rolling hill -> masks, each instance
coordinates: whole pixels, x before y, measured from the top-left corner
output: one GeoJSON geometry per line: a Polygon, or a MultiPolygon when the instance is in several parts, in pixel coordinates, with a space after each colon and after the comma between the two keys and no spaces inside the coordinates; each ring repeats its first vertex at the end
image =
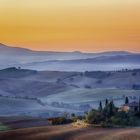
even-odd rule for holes
{"type": "Polygon", "coordinates": [[[88,71],[101,71],[99,70],[106,71],[118,70],[125,69],[136,69],[140,68],[140,55],[136,54],[133,54],[129,55],[125,55],[107,56],[102,56],[94,58],[83,59],[67,60],[55,60],[51,61],[35,62],[25,64],[20,66],[24,68],[38,70],[46,70],[55,71],[53,70],[60,71],[77,71],[81,72],[88,71]]]}
{"type": "Polygon", "coordinates": [[[124,69],[128,68],[128,69],[132,68],[133,69],[140,68],[140,54],[136,54],[128,52],[120,51],[112,52],[92,53],[85,53],[76,51],[74,52],[61,52],[35,51],[22,48],[14,47],[10,47],[3,44],[0,44],[0,69],[10,67],[16,66],[17,67],[21,67],[25,69],[43,70],[58,71],[88,71],[107,70],[105,71],[112,70],[117,70],[124,69]]]}
{"type": "Polygon", "coordinates": [[[10,47],[0,43],[0,111],[0,115],[16,115],[16,116],[20,115],[39,116],[43,117],[58,116],[63,114],[64,112],[81,114],[83,113],[92,107],[97,108],[100,99],[103,103],[105,98],[114,99],[118,106],[122,104],[126,95],[132,100],[139,96],[140,90],[140,54],[136,54],[128,52],[119,51],[119,52],[86,53],[80,52],[48,52],[34,51],[22,48],[14,47],[10,47]]]}
{"type": "Polygon", "coordinates": [[[126,95],[132,100],[139,96],[140,90],[140,69],[135,70],[109,71],[75,72],[44,71],[37,71],[12,67],[6,69],[0,70],[0,115],[19,115],[40,116],[44,117],[62,115],[65,111],[70,113],[74,112],[80,114],[82,113],[91,107],[97,108],[100,100],[104,102],[105,98],[113,99],[118,106],[122,104],[126,95]],[[89,107],[83,107],[87,105],[89,107]]]}

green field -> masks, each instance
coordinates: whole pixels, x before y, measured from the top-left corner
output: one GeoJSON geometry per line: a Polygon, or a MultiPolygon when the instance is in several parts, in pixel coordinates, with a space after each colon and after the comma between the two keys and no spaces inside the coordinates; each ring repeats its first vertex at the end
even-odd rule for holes
{"type": "Polygon", "coordinates": [[[6,131],[10,129],[10,128],[0,123],[0,131],[6,131]]]}

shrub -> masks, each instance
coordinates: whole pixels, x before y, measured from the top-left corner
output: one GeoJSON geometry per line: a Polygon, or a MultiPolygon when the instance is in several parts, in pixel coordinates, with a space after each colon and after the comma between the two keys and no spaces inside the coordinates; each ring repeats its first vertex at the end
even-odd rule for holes
{"type": "Polygon", "coordinates": [[[102,84],[102,80],[99,80],[95,83],[99,84],[102,84]]]}
{"type": "Polygon", "coordinates": [[[90,123],[91,124],[98,124],[102,122],[102,120],[103,122],[105,118],[104,118],[103,114],[98,111],[94,110],[91,110],[86,116],[86,122],[90,123]]]}
{"type": "Polygon", "coordinates": [[[110,121],[113,125],[128,126],[135,126],[136,124],[136,122],[134,116],[130,116],[129,114],[122,111],[123,112],[117,112],[114,117],[113,115],[110,119],[110,121]]]}
{"type": "Polygon", "coordinates": [[[133,71],[132,76],[136,76],[137,74],[138,73],[134,72],[133,71]]]}
{"type": "Polygon", "coordinates": [[[92,86],[86,85],[85,84],[85,88],[90,89],[91,87],[92,86]]]}
{"type": "Polygon", "coordinates": [[[137,90],[139,90],[140,89],[140,85],[136,84],[133,84],[132,87],[132,89],[137,90]]]}
{"type": "Polygon", "coordinates": [[[58,117],[56,118],[48,119],[49,123],[50,121],[52,125],[58,125],[71,123],[73,121],[71,119],[67,119],[64,117],[58,117]]]}

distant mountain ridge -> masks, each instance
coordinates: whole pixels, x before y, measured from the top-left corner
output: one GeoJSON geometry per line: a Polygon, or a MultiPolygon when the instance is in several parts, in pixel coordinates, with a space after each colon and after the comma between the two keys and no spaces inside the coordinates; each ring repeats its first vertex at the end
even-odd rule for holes
{"type": "Polygon", "coordinates": [[[62,71],[83,71],[90,70],[88,71],[101,70],[111,70],[127,68],[140,68],[140,54],[138,53],[133,53],[125,51],[113,51],[109,52],[93,53],[86,53],[77,51],[71,52],[66,52],[36,51],[31,50],[23,48],[14,47],[10,47],[6,45],[2,44],[0,44],[0,69],[6,68],[9,67],[16,67],[20,66],[20,67],[28,69],[41,70],[50,70],[55,71],[53,70],[62,71]]]}
{"type": "Polygon", "coordinates": [[[29,53],[33,53],[35,54],[40,53],[45,54],[43,53],[58,54],[66,54],[64,53],[69,54],[80,54],[95,55],[122,55],[129,54],[133,54],[133,53],[126,51],[110,51],[95,53],[89,53],[77,51],[69,52],[64,52],[50,51],[36,51],[24,48],[9,46],[8,46],[4,44],[0,43],[0,52],[1,50],[0,54],[1,52],[8,53],[6,52],[10,53],[9,52],[13,53],[13,52],[17,53],[21,52],[25,53],[23,52],[29,53]]]}

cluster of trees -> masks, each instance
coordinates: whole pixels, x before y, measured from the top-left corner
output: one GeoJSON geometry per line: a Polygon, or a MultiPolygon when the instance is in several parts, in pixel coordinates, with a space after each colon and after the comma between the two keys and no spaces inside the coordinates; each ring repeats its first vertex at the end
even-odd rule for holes
{"type": "MultiPolygon", "coordinates": [[[[98,110],[93,109],[87,113],[85,115],[85,121],[90,124],[99,124],[103,126],[110,126],[114,125],[121,126],[135,126],[136,124],[136,120],[135,116],[126,112],[122,111],[118,111],[118,109],[114,104],[113,99],[112,101],[108,101],[108,99],[106,99],[104,107],[102,106],[102,102],[99,103],[99,107],[98,110]]],[[[127,96],[125,101],[126,105],[129,101],[127,96]]]]}
{"type": "Polygon", "coordinates": [[[132,87],[132,89],[136,90],[140,90],[140,85],[138,84],[133,84],[132,87]]]}
{"type": "Polygon", "coordinates": [[[63,116],[53,118],[49,118],[48,120],[50,124],[55,125],[69,124],[70,123],[78,121],[76,120],[81,120],[84,118],[81,116],[76,116],[74,113],[70,115],[68,113],[64,113],[63,116]]]}
{"type": "MultiPolygon", "coordinates": [[[[66,114],[63,116],[59,117],[50,119],[49,121],[51,121],[51,124],[56,125],[65,124],[75,122],[80,119],[90,124],[99,125],[103,127],[107,127],[122,126],[135,126],[140,125],[140,99],[139,102],[139,111],[137,113],[133,113],[122,111],[119,110],[114,104],[113,100],[109,101],[107,98],[104,105],[103,106],[101,101],[100,100],[98,109],[92,109],[83,116],[77,116],[74,114],[68,115],[70,114],[66,114]]],[[[125,99],[125,104],[129,104],[129,99],[127,96],[125,99]]]]}
{"type": "Polygon", "coordinates": [[[105,106],[103,109],[102,102],[99,103],[99,107],[98,110],[94,109],[93,109],[87,113],[86,112],[85,118],[88,123],[93,124],[98,124],[105,121],[105,119],[109,118],[110,117],[115,113],[117,109],[114,104],[113,101],[113,100],[109,102],[107,98],[105,102],[105,106]]]}
{"type": "Polygon", "coordinates": [[[47,120],[53,125],[58,125],[65,124],[72,123],[72,120],[65,117],[58,117],[54,118],[51,118],[47,120]]]}

